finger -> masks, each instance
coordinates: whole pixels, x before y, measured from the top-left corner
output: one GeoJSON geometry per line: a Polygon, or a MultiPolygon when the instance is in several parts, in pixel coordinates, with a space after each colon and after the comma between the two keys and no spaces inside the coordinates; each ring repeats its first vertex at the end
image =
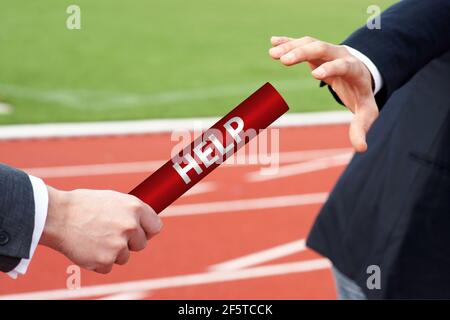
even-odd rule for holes
{"type": "Polygon", "coordinates": [[[345,76],[350,71],[351,65],[349,61],[342,59],[338,59],[323,63],[321,66],[312,71],[312,74],[316,79],[321,80],[331,77],[345,76]]]}
{"type": "Polygon", "coordinates": [[[146,205],[145,210],[146,211],[142,213],[140,217],[140,222],[143,229],[148,239],[159,233],[162,227],[162,223],[161,219],[155,212],[151,207],[146,205]]]}
{"type": "Polygon", "coordinates": [[[367,105],[363,107],[357,107],[355,115],[351,123],[349,133],[351,142],[356,152],[364,152],[368,149],[366,138],[367,133],[373,124],[376,119],[378,115],[378,108],[375,103],[375,101],[368,103],[371,105],[367,105]]]}
{"type": "Polygon", "coordinates": [[[97,267],[96,267],[94,271],[98,273],[105,274],[110,273],[112,271],[113,265],[111,264],[109,265],[104,265],[97,267]]]}
{"type": "Polygon", "coordinates": [[[310,37],[305,37],[298,39],[294,39],[290,41],[284,43],[270,49],[269,52],[270,56],[275,59],[279,59],[282,56],[288,52],[298,47],[300,47],[306,44],[311,43],[318,40],[316,40],[310,37]]]}
{"type": "Polygon", "coordinates": [[[126,248],[122,250],[121,250],[118,255],[116,259],[115,264],[122,265],[126,264],[128,261],[130,257],[130,251],[126,248]]]}
{"type": "Polygon", "coordinates": [[[280,61],[284,64],[289,66],[295,64],[306,61],[322,60],[329,61],[338,58],[342,55],[342,48],[323,42],[319,41],[315,41],[295,48],[286,53],[280,57],[280,61]]]}
{"type": "Polygon", "coordinates": [[[286,43],[286,42],[294,40],[294,38],[292,38],[284,36],[272,36],[271,38],[271,42],[272,46],[277,46],[281,44],[286,43]]]}
{"type": "Polygon", "coordinates": [[[130,238],[128,242],[128,246],[129,250],[134,251],[140,251],[144,249],[147,245],[147,238],[146,234],[143,229],[139,228],[130,238]]]}
{"type": "Polygon", "coordinates": [[[366,136],[366,132],[360,120],[355,117],[357,116],[355,116],[352,121],[350,127],[349,134],[350,140],[355,151],[358,152],[365,152],[367,149],[366,136]]]}

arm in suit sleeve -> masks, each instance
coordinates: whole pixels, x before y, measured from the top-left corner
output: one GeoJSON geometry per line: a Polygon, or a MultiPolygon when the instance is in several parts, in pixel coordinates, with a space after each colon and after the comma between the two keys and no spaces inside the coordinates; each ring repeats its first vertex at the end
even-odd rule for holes
{"type": "Polygon", "coordinates": [[[48,200],[48,195],[45,184],[40,179],[30,176],[19,170],[0,164],[0,271],[7,272],[11,277],[16,277],[18,273],[25,273],[32,255],[38,243],[44,227],[47,212],[48,200]]]}
{"type": "Polygon", "coordinates": [[[381,29],[370,30],[365,26],[358,30],[345,40],[343,44],[355,49],[369,58],[377,67],[383,79],[383,86],[376,96],[377,104],[381,108],[394,91],[398,89],[431,60],[438,57],[450,49],[450,0],[434,0],[430,1],[416,0],[404,0],[389,8],[381,14],[381,29]]]}

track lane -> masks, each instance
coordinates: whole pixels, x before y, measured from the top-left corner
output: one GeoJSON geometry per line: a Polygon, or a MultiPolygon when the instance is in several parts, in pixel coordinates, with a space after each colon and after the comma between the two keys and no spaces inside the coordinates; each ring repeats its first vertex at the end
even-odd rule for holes
{"type": "MultiPolygon", "coordinates": [[[[82,287],[178,276],[207,272],[209,266],[306,237],[312,222],[320,208],[320,204],[309,205],[198,215],[163,217],[165,227],[163,232],[151,242],[149,249],[133,255],[128,265],[116,267],[112,273],[105,276],[82,270],[82,287]]],[[[133,136],[19,141],[0,141],[0,150],[5,150],[0,157],[0,161],[24,168],[76,165],[104,164],[121,162],[162,160],[170,156],[170,147],[176,143],[170,141],[170,135],[133,136]],[[32,150],[34,157],[28,156],[32,150]]],[[[307,272],[180,287],[164,288],[132,296],[156,299],[200,299],[205,298],[266,299],[335,298],[334,289],[329,269],[307,272]]],[[[258,166],[222,166],[203,181],[215,184],[215,189],[183,197],[174,203],[173,207],[185,204],[205,203],[301,194],[330,191],[344,166],[338,166],[267,181],[252,182],[247,180],[248,173],[257,170],[258,166]]],[[[0,296],[13,293],[43,291],[64,288],[67,278],[66,269],[70,262],[59,254],[45,248],[39,247],[28,274],[15,281],[4,275],[0,275],[0,296]]],[[[346,125],[280,129],[280,152],[341,148],[349,148],[346,125]]],[[[46,182],[61,189],[84,188],[114,189],[125,193],[149,174],[146,172],[47,178],[46,182]]],[[[268,266],[278,263],[298,262],[321,258],[316,254],[308,250],[278,259],[262,264],[268,266]]]]}

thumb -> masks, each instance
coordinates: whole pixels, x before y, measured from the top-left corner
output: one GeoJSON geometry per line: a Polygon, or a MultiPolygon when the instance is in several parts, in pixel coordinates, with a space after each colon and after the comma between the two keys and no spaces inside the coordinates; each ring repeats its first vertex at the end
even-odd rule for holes
{"type": "Polygon", "coordinates": [[[378,108],[376,105],[375,101],[374,101],[367,104],[356,109],[354,118],[351,123],[349,132],[350,140],[356,152],[364,152],[368,149],[366,138],[367,133],[374,122],[378,116],[378,108]]]}

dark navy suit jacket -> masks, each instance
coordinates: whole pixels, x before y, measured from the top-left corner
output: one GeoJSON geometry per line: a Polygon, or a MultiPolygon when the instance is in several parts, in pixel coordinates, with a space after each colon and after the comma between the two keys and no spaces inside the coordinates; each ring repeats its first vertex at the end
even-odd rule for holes
{"type": "Polygon", "coordinates": [[[404,0],[385,11],[381,17],[381,29],[370,30],[364,26],[353,34],[343,43],[360,51],[372,60],[381,73],[384,83],[382,90],[375,96],[381,112],[380,116],[367,135],[369,148],[366,153],[355,155],[333,190],[317,218],[308,238],[307,245],[329,258],[340,271],[358,283],[369,298],[450,298],[450,0],[404,0]],[[369,289],[366,284],[369,276],[366,269],[371,265],[378,265],[381,271],[381,289],[369,289]]]}
{"type": "Polygon", "coordinates": [[[33,191],[29,176],[23,172],[7,166],[0,164],[0,271],[5,272],[9,272],[15,268],[22,258],[29,258],[29,255],[34,227],[35,211],[33,191]]]}

